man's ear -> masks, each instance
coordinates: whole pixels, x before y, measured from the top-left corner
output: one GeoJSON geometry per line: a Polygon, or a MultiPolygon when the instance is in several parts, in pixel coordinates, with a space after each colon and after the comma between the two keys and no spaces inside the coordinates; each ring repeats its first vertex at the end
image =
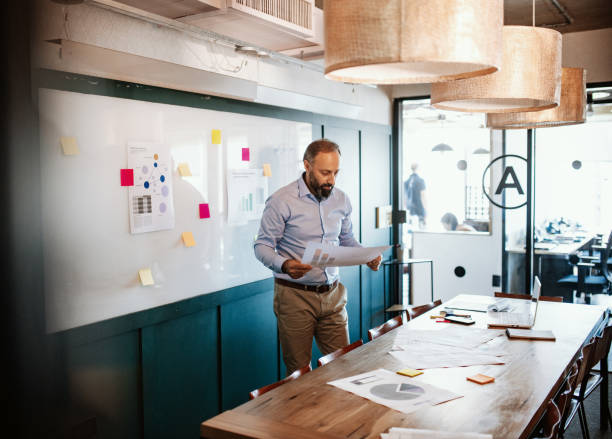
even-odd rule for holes
{"type": "Polygon", "coordinates": [[[309,160],[303,160],[305,170],[308,172],[310,172],[310,166],[311,166],[309,162],[307,161],[309,160]]]}

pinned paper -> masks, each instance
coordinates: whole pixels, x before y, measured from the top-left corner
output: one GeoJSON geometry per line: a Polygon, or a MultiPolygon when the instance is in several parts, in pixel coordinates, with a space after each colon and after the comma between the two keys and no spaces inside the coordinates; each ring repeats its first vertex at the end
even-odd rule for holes
{"type": "Polygon", "coordinates": [[[209,205],[207,204],[199,204],[199,216],[201,219],[210,218],[210,212],[209,205]]]}
{"type": "Polygon", "coordinates": [[[62,136],[60,140],[60,141],[64,155],[78,155],[80,152],[77,142],[76,138],[74,137],[64,137],[62,136]]]}
{"type": "Polygon", "coordinates": [[[154,281],[151,270],[150,268],[143,268],[145,269],[140,269],[138,273],[139,274],[139,278],[142,285],[143,286],[147,286],[154,285],[154,281]]]}
{"type": "Polygon", "coordinates": [[[214,129],[213,131],[212,129],[212,144],[221,144],[221,130],[214,129]]]}
{"type": "Polygon", "coordinates": [[[267,177],[271,177],[272,176],[271,165],[269,164],[263,164],[263,176],[267,177]]]}
{"type": "Polygon", "coordinates": [[[192,232],[183,232],[182,234],[182,238],[183,242],[186,247],[193,247],[196,245],[192,232]]]}
{"type": "Polygon", "coordinates": [[[134,184],[134,173],[133,169],[120,169],[121,186],[133,186],[134,184]]]}
{"type": "Polygon", "coordinates": [[[249,148],[242,148],[242,161],[249,161],[250,159],[250,152],[249,148]]]}
{"type": "Polygon", "coordinates": [[[178,170],[180,175],[183,177],[192,176],[192,174],[190,170],[189,165],[188,163],[180,163],[178,166],[178,170]]]}
{"type": "Polygon", "coordinates": [[[423,374],[423,371],[418,370],[414,369],[406,368],[407,369],[403,369],[396,372],[398,374],[410,377],[414,377],[423,374]]]}
{"type": "Polygon", "coordinates": [[[496,380],[492,377],[481,374],[476,374],[476,375],[469,377],[465,378],[469,381],[471,381],[481,385],[490,383],[495,381],[496,380]]]}

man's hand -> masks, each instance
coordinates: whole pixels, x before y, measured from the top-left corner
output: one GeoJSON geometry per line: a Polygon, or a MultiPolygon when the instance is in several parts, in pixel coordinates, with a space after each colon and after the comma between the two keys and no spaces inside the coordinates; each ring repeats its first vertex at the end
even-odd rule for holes
{"type": "Polygon", "coordinates": [[[367,265],[370,269],[374,271],[378,271],[379,267],[381,263],[382,257],[380,254],[378,257],[367,263],[367,265]]]}
{"type": "Polygon", "coordinates": [[[287,274],[293,279],[297,279],[303,277],[306,273],[312,269],[312,266],[306,264],[302,264],[301,262],[294,259],[287,259],[283,264],[281,268],[283,273],[287,274]]]}

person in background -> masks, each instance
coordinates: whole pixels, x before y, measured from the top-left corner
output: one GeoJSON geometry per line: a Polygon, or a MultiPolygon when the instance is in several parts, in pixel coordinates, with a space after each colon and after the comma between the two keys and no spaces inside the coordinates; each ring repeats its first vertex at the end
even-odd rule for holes
{"type": "Polygon", "coordinates": [[[441,222],[445,230],[452,231],[476,231],[475,228],[467,224],[459,224],[456,216],[449,212],[442,216],[441,222]]]}
{"type": "MultiPolygon", "coordinates": [[[[323,356],[349,344],[348,317],[345,307],[347,300],[347,290],[339,280],[337,267],[322,268],[301,263],[307,243],[313,241],[342,246],[362,247],[353,234],[351,218],[352,208],[348,196],[334,185],[340,166],[340,150],[337,144],[327,139],[313,141],[307,148],[303,158],[305,171],[297,180],[280,189],[270,196],[266,202],[257,239],[254,245],[255,255],[264,265],[274,271],[274,307],[283,357],[288,374],[310,363],[313,336],[323,356]]],[[[366,264],[370,269],[377,271],[383,257],[379,256],[366,264]]]]}
{"type": "Polygon", "coordinates": [[[418,167],[418,163],[411,163],[411,169],[412,173],[408,179],[404,183],[404,197],[406,209],[409,215],[418,217],[419,228],[424,228],[426,224],[426,202],[425,191],[426,187],[424,179],[417,174],[418,167]]]}

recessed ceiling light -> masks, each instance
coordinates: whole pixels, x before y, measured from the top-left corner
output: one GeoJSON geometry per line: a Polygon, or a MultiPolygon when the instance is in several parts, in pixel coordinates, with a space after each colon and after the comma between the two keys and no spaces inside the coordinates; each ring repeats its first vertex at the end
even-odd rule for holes
{"type": "Polygon", "coordinates": [[[610,97],[612,93],[610,92],[601,91],[599,92],[593,92],[592,95],[593,99],[599,100],[600,99],[604,99],[610,97]]]}

